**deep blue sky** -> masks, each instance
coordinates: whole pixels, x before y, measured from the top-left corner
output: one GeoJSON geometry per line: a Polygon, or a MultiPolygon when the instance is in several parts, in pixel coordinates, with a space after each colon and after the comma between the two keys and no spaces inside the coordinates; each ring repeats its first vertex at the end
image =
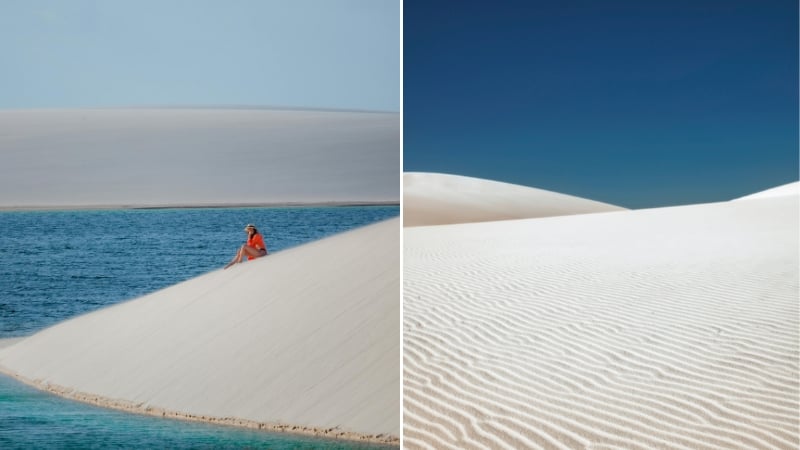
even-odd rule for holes
{"type": "Polygon", "coordinates": [[[497,2],[404,0],[404,170],[452,173],[517,183],[595,199],[633,208],[726,200],[798,179],[798,13],[796,0],[744,1],[667,0],[659,1],[501,1],[497,2]]]}
{"type": "Polygon", "coordinates": [[[3,0],[0,4],[0,108],[84,107],[178,105],[186,106],[241,105],[400,111],[400,0],[3,0]]]}

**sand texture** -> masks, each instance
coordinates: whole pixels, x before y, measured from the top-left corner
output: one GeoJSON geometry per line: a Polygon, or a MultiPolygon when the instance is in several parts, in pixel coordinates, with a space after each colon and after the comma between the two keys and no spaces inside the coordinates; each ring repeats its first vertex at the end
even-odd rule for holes
{"type": "Polygon", "coordinates": [[[798,197],[794,194],[719,203],[534,219],[404,228],[404,447],[409,449],[522,448],[567,449],[798,449],[798,233],[798,197]]]}
{"type": "Polygon", "coordinates": [[[410,172],[403,175],[403,223],[404,227],[532,218],[624,210],[624,208],[595,201],[535,188],[475,178],[447,174],[410,172]]]}
{"type": "Polygon", "coordinates": [[[0,208],[27,207],[126,206],[310,202],[399,201],[399,114],[354,112],[208,108],[204,109],[110,109],[4,110],[0,114],[0,208]]]}
{"type": "Polygon", "coordinates": [[[287,250],[224,270],[218,270],[149,295],[68,320],[0,350],[1,370],[35,385],[72,398],[138,412],[264,428],[386,442],[398,442],[400,425],[399,219],[393,219],[287,250]]]}

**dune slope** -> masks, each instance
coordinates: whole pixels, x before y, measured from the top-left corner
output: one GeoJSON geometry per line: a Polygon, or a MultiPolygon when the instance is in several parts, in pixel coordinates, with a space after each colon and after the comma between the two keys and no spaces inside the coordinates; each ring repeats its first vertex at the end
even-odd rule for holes
{"type": "Polygon", "coordinates": [[[800,194],[800,182],[793,182],[762,191],[739,198],[734,200],[756,199],[790,195],[796,195],[800,194]]]}
{"type": "Polygon", "coordinates": [[[490,221],[615,211],[625,209],[616,206],[540,189],[488,180],[461,176],[433,173],[416,173],[412,172],[403,174],[403,201],[404,227],[490,221]]]}
{"type": "Polygon", "coordinates": [[[399,437],[399,219],[392,219],[199,277],[149,295],[66,321],[0,350],[1,370],[38,386],[77,399],[135,411],[273,429],[393,442],[399,437]]]}
{"type": "Polygon", "coordinates": [[[743,201],[587,215],[404,229],[404,441],[406,448],[592,448],[779,449],[796,448],[798,441],[798,199],[796,195],[743,201]]]}

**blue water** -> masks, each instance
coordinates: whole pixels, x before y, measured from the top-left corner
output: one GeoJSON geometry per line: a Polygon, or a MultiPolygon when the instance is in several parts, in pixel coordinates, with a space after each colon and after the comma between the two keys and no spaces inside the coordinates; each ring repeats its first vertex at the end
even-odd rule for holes
{"type": "MultiPolygon", "coordinates": [[[[399,206],[372,207],[179,209],[23,212],[0,212],[0,337],[26,336],[68,318],[160,289],[224,266],[246,239],[244,224],[253,223],[259,228],[271,253],[399,215],[399,206]]],[[[61,448],[363,448],[354,444],[146,417],[98,408],[61,399],[32,389],[6,377],[0,376],[0,448],[51,448],[56,444],[61,448]]]]}

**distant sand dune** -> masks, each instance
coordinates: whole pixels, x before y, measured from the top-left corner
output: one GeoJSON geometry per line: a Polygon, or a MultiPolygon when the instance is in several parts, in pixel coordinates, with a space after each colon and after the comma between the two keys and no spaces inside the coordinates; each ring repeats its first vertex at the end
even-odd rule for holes
{"type": "Polygon", "coordinates": [[[400,147],[399,114],[331,111],[209,108],[193,109],[133,109],[0,110],[0,208],[80,206],[128,206],[308,202],[399,201],[398,151],[400,147]]]}
{"type": "Polygon", "coordinates": [[[399,219],[393,219],[284,251],[224,271],[218,270],[152,294],[63,322],[0,350],[1,370],[39,387],[79,400],[145,413],[346,438],[398,442],[400,424],[399,337],[399,219]]]}
{"type": "Polygon", "coordinates": [[[404,446],[409,449],[520,448],[582,448],[787,449],[798,448],[798,326],[798,197],[790,195],[753,200],[600,214],[404,229],[404,446]]]}
{"type": "Polygon", "coordinates": [[[403,174],[403,204],[404,226],[415,226],[434,225],[554,216],[625,210],[623,208],[603,203],[535,188],[469,177],[432,173],[418,173],[412,172],[403,174]]]}

